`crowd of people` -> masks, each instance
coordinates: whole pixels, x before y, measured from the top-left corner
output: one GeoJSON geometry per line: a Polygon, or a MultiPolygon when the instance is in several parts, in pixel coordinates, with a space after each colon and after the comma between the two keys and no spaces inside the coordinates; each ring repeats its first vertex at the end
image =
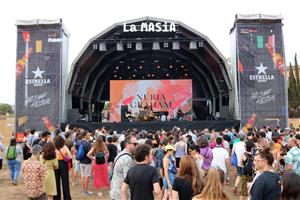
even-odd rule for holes
{"type": "MultiPolygon", "coordinates": [[[[291,126],[282,130],[277,126],[273,131],[268,125],[260,129],[252,128],[238,132],[234,129],[226,129],[222,131],[208,130],[186,130],[176,126],[171,130],[127,130],[120,133],[113,131],[108,131],[103,127],[92,132],[74,127],[70,129],[68,125],[65,130],[57,129],[53,134],[47,131],[39,132],[33,130],[26,130],[23,142],[17,143],[15,138],[12,138],[5,154],[12,184],[17,185],[21,173],[28,199],[68,200],[72,199],[70,190],[78,181],[79,174],[82,193],[87,196],[93,194],[91,187],[96,190],[99,199],[108,198],[103,195],[103,191],[109,191],[110,199],[117,200],[121,199],[144,200],[160,199],[201,200],[228,200],[232,198],[224,189],[231,179],[234,184],[232,193],[240,196],[240,199],[263,200],[293,200],[300,199],[300,190],[298,186],[300,182],[300,131],[291,126]]],[[[0,151],[4,149],[0,143],[0,151]]]]}

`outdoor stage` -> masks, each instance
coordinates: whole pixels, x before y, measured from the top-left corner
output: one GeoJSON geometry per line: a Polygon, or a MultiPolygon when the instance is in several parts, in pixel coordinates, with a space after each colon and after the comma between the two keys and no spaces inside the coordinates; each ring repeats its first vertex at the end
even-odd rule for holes
{"type": "Polygon", "coordinates": [[[98,123],[82,121],[78,121],[75,123],[70,125],[80,128],[83,128],[89,130],[89,131],[93,131],[103,126],[105,126],[106,130],[115,130],[119,133],[124,130],[136,128],[140,131],[141,130],[153,130],[153,131],[161,129],[167,130],[171,130],[174,126],[180,127],[180,128],[189,130],[190,129],[204,130],[205,128],[219,130],[217,131],[223,130],[226,128],[234,128],[238,129],[240,125],[240,121],[238,120],[205,120],[203,121],[171,121],[163,122],[159,121],[139,122],[126,122],[104,123],[98,123]]]}

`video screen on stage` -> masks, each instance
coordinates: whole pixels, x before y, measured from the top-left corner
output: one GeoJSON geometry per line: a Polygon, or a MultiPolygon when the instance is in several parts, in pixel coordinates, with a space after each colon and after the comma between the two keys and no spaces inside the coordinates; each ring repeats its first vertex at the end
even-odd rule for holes
{"type": "Polygon", "coordinates": [[[169,118],[177,118],[181,116],[191,114],[192,112],[192,79],[187,79],[183,80],[110,80],[110,122],[133,121],[150,121],[159,120],[163,121],[169,118]]]}

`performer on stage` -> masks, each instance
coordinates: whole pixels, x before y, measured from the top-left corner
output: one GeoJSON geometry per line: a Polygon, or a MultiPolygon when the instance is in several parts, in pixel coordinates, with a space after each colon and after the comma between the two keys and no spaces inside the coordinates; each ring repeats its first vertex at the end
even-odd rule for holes
{"type": "Polygon", "coordinates": [[[178,121],[183,121],[183,117],[184,115],[180,107],[177,111],[176,116],[176,117],[178,121]]]}

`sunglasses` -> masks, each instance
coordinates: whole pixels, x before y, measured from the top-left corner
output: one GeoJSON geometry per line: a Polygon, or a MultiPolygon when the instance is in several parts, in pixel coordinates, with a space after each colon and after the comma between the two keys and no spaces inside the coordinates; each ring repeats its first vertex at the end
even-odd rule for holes
{"type": "Polygon", "coordinates": [[[139,145],[137,144],[139,143],[129,143],[132,144],[135,146],[139,145]]]}

